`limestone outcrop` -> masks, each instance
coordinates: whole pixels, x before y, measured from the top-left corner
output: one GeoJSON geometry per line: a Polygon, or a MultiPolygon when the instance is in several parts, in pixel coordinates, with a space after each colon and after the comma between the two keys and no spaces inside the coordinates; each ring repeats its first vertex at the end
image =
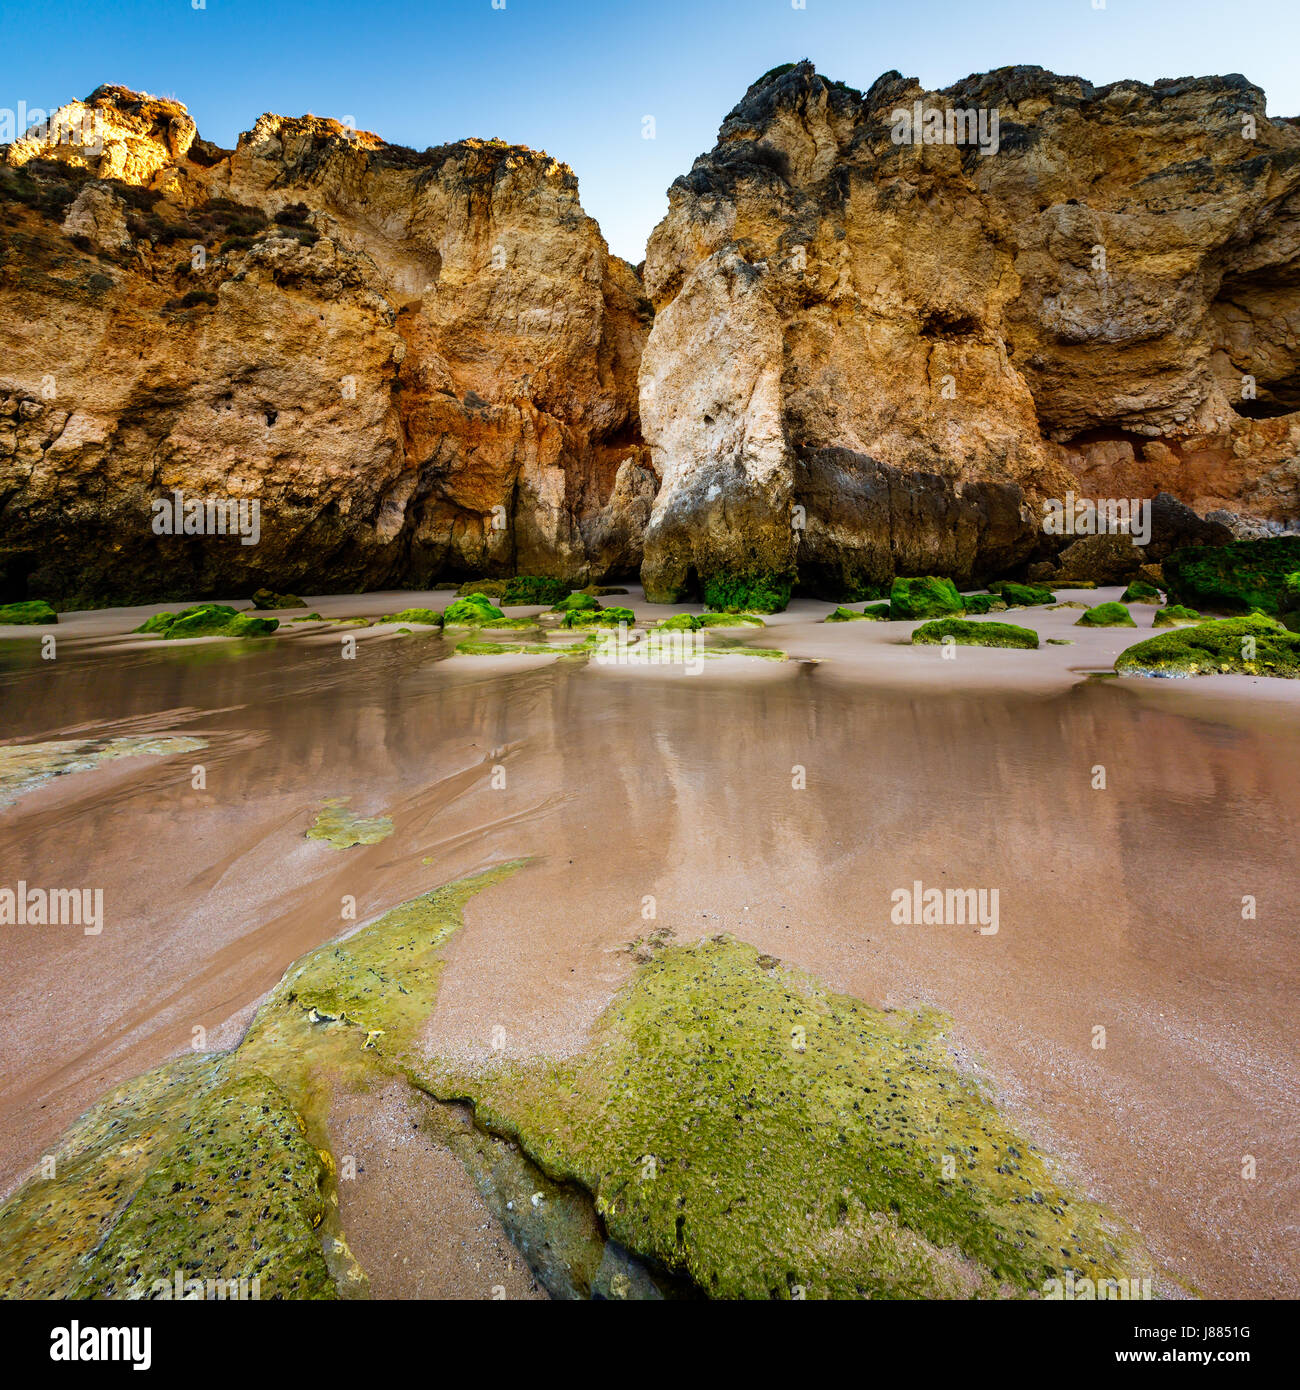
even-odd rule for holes
{"type": "Polygon", "coordinates": [[[0,173],[0,316],[6,328],[0,371],[0,585],[15,598],[34,592],[66,604],[175,598],[270,588],[305,592],[430,583],[436,578],[524,572],[588,581],[636,575],[655,481],[640,439],[635,376],[650,316],[635,269],[609,253],[595,223],[582,212],[572,170],[547,155],[496,141],[469,140],[417,153],[324,119],[263,116],[230,152],[202,142],[183,107],[111,87],[60,111],[51,130],[5,148],[0,173]],[[257,502],[259,536],[170,534],[156,527],[158,500],[179,505],[174,529],[181,530],[189,501],[257,502]]]}
{"type": "Polygon", "coordinates": [[[756,82],[722,124],[717,146],[671,187],[669,213],[650,238],[644,275],[657,314],[641,364],[641,419],[661,485],[647,533],[643,576],[649,594],[672,599],[700,586],[801,587],[835,600],[873,592],[897,572],[982,580],[1062,547],[1041,534],[1042,502],[1076,495],[1151,498],[1163,491],[1199,512],[1223,508],[1284,527],[1300,519],[1300,127],[1265,117],[1263,94],[1240,76],[1095,86],[1033,68],[1005,69],[932,93],[891,72],[863,94],[819,76],[806,61],[775,70],[756,82]]]}

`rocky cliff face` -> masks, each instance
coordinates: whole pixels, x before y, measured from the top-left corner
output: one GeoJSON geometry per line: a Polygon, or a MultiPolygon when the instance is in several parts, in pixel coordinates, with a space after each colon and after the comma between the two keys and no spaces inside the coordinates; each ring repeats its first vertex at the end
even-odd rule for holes
{"type": "Polygon", "coordinates": [[[566,165],[524,148],[473,140],[417,153],[322,119],[264,116],[231,152],[201,142],[183,107],[108,87],[60,112],[60,126],[95,127],[101,149],[45,137],[8,146],[0,174],[0,317],[6,328],[0,372],[0,581],[9,593],[37,592],[68,603],[160,599],[270,586],[319,592],[490,573],[542,573],[581,580],[635,574],[655,485],[639,436],[635,376],[650,316],[635,270],[609,253],[566,165]],[[184,498],[259,501],[260,539],[157,535],[152,502],[178,489],[184,498]]]}
{"type": "Polygon", "coordinates": [[[528,149],[474,139],[418,153],[322,119],[263,116],[230,152],[201,141],[184,107],[108,87],[58,113],[60,128],[96,128],[93,148],[48,133],[4,148],[0,177],[0,600],[36,595],[68,604],[275,590],[327,591],[516,572],[598,581],[642,573],[650,596],[778,605],[793,587],[838,600],[872,592],[896,574],[937,573],[968,582],[1045,564],[1070,539],[1043,536],[1044,500],[1166,496],[1264,532],[1300,522],[1300,125],[1266,119],[1262,94],[1239,76],[1102,87],[1032,69],[1006,69],[932,93],[891,72],[862,95],[798,63],[766,75],[725,119],[717,145],[670,189],[670,211],[650,240],[643,276],[608,252],[566,166],[528,149]],[[157,534],[154,502],[182,496],[259,502],[259,540],[157,534]]]}
{"type": "Polygon", "coordinates": [[[716,147],[670,189],[670,212],[650,238],[644,278],[657,313],[640,369],[644,435],[663,481],[647,534],[643,576],[650,594],[669,599],[700,584],[743,594],[800,585],[831,598],[867,592],[896,573],[930,572],[978,580],[1045,554],[1041,502],[1052,497],[1151,497],[1162,490],[1203,512],[1222,507],[1282,526],[1300,514],[1300,127],[1266,119],[1262,93],[1240,77],[1101,87],[1031,69],[1007,69],[931,93],[891,72],[863,96],[799,63],[766,75],[724,121],[716,147]]]}

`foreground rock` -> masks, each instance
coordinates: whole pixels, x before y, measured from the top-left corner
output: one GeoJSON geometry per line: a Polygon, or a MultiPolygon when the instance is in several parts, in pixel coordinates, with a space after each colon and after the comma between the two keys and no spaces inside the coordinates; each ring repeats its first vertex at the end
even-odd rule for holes
{"type": "Polygon", "coordinates": [[[1034,630],[1011,624],[994,621],[975,622],[956,618],[945,618],[923,624],[914,631],[911,638],[913,644],[934,644],[955,643],[959,645],[1007,648],[1038,649],[1040,637],[1034,630]]]}
{"type": "Polygon", "coordinates": [[[1204,622],[1155,636],[1124,650],[1115,661],[1118,674],[1176,678],[1220,674],[1239,674],[1300,679],[1300,638],[1272,619],[1258,614],[1240,618],[1204,622]]]}

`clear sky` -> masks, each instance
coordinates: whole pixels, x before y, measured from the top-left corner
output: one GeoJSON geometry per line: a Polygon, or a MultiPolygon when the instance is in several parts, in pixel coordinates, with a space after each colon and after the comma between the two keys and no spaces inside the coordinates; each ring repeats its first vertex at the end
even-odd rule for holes
{"type": "Polygon", "coordinates": [[[204,136],[229,148],[263,111],[354,118],[357,126],[420,149],[470,135],[501,138],[548,151],[575,168],[585,209],[597,218],[613,250],[635,262],[666,206],[666,189],[714,140],[721,120],[755,78],[777,64],[807,57],[826,75],[862,89],[891,68],[935,88],[994,67],[1027,62],[1101,82],[1240,72],[1266,90],[1270,115],[1300,115],[1300,0],[1103,0],[973,0],[802,0],[702,0],[504,0],[504,9],[487,0],[384,0],[48,0],[28,6],[5,0],[0,20],[0,108],[52,107],[109,81],[185,102],[204,136]],[[655,139],[643,139],[643,117],[654,116],[655,139]]]}

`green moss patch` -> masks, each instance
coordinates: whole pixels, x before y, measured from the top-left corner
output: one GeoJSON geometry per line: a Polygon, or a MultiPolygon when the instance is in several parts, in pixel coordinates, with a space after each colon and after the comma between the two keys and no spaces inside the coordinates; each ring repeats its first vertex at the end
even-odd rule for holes
{"type": "Polygon", "coordinates": [[[1201,615],[1194,610],[1181,605],[1168,605],[1155,614],[1152,623],[1152,627],[1176,627],[1196,624],[1204,621],[1201,615]]]}
{"type": "Polygon", "coordinates": [[[48,625],[57,624],[58,618],[56,612],[49,603],[43,600],[28,600],[8,604],[0,605],[0,625],[48,625]]]}
{"type": "Polygon", "coordinates": [[[565,613],[562,625],[565,629],[596,627],[617,627],[621,622],[631,627],[636,623],[635,613],[631,609],[612,606],[608,608],[592,610],[573,609],[565,613]]]}
{"type": "Polygon", "coordinates": [[[407,608],[397,613],[386,616],[383,621],[393,623],[413,624],[425,626],[442,627],[444,620],[443,612],[426,608],[407,608]]]}
{"type": "Polygon", "coordinates": [[[1127,587],[1121,596],[1121,602],[1126,604],[1130,603],[1159,604],[1163,601],[1160,591],[1153,585],[1142,580],[1138,579],[1132,581],[1127,587]]]}
{"type": "Polygon", "coordinates": [[[217,636],[231,638],[250,638],[271,635],[279,626],[278,620],[252,617],[229,606],[213,603],[203,603],[186,609],[177,614],[160,613],[147,620],[134,632],[159,634],[166,640],[170,640],[217,636]]]}
{"type": "Polygon", "coordinates": [[[715,611],[737,613],[751,612],[762,614],[783,611],[788,605],[793,585],[792,577],[769,573],[761,573],[752,575],[716,574],[704,579],[703,592],[705,607],[715,611]]]}
{"type": "Polygon", "coordinates": [[[1037,649],[1039,642],[1038,634],[1030,629],[1010,624],[992,621],[974,622],[956,618],[947,618],[926,623],[913,632],[911,640],[913,644],[941,644],[948,638],[961,645],[1007,648],[1037,649]]]}
{"type": "Polygon", "coordinates": [[[104,763],[126,757],[143,756],[164,756],[200,750],[208,746],[206,741],[198,737],[148,736],[125,736],[116,738],[73,740],[5,745],[0,746],[0,806],[10,804],[23,794],[58,776],[93,770],[104,763]]]}
{"type": "Polygon", "coordinates": [[[1074,625],[1081,625],[1101,627],[1136,627],[1136,623],[1125,606],[1116,602],[1108,602],[1087,609],[1074,625]]]}
{"type": "Polygon", "coordinates": [[[998,594],[989,593],[962,594],[962,603],[967,614],[981,615],[997,611],[1004,611],[1008,606],[1008,602],[998,594]]]}
{"type": "Polygon", "coordinates": [[[1049,589],[1038,586],[1024,585],[1010,581],[1003,581],[993,587],[1007,605],[1012,607],[1045,605],[1052,603],[1056,595],[1049,589]]]}
{"type": "Polygon", "coordinates": [[[602,606],[592,594],[585,592],[574,592],[562,598],[554,604],[551,611],[560,613],[574,611],[599,611],[602,606]]]}
{"type": "Polygon", "coordinates": [[[937,618],[949,615],[960,615],[964,610],[963,599],[950,579],[933,577],[895,578],[890,591],[890,617],[894,620],[912,620],[937,618]]]}
{"type": "Polygon", "coordinates": [[[449,605],[443,612],[444,625],[479,626],[491,621],[504,619],[504,613],[482,594],[475,592],[463,598],[459,598],[449,605]]]}
{"type": "Polygon", "coordinates": [[[325,800],[305,838],[324,841],[337,849],[346,849],[357,845],[378,843],[393,833],[393,823],[389,817],[367,817],[347,809],[347,798],[332,798],[325,800]]]}
{"type": "Polygon", "coordinates": [[[1177,678],[1211,674],[1241,674],[1300,679],[1300,638],[1266,615],[1256,614],[1244,617],[1203,622],[1193,627],[1185,627],[1149,638],[1125,650],[1117,659],[1114,667],[1119,674],[1177,678]]]}
{"type": "Polygon", "coordinates": [[[1006,1124],[979,1085],[953,1068],[938,1016],[887,1014],[823,989],[814,979],[732,939],[656,952],[597,1021],[587,1053],[569,1060],[503,1065],[477,1074],[429,1074],[425,1082],[437,1095],[469,1097],[482,1123],[513,1138],[555,1179],[574,1181],[593,1193],[613,1239],[720,1298],[989,1296],[1033,1292],[1068,1268],[1093,1278],[1134,1274],[1134,1256],[1096,1208],[1060,1184],[1039,1152],[1006,1124]]]}
{"type": "Polygon", "coordinates": [[[1193,547],[1181,549],[1166,558],[1162,567],[1171,603],[1234,613],[1245,613],[1256,609],[1274,615],[1286,606],[1286,577],[1300,568],[1300,537],[1279,537],[1262,540],[1238,541],[1219,547],[1193,547]]]}
{"type": "Polygon", "coordinates": [[[558,579],[530,576],[517,576],[507,581],[499,599],[502,606],[549,605],[557,603],[564,599],[569,592],[569,586],[558,579]]]}

